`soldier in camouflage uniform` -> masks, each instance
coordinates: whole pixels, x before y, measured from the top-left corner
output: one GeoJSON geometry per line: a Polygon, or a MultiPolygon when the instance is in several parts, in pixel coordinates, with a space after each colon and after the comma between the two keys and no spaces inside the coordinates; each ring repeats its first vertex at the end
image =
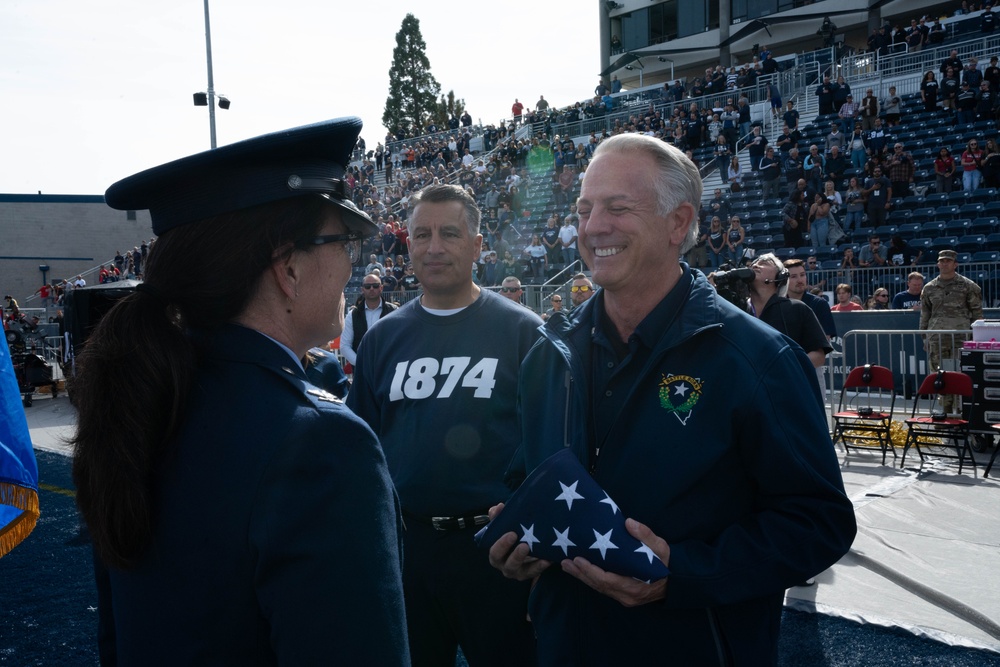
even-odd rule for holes
{"type": "MultiPolygon", "coordinates": [[[[942,250],[938,255],[937,264],[940,272],[939,276],[925,285],[921,293],[921,312],[919,329],[924,330],[969,330],[973,322],[983,317],[981,288],[973,281],[957,273],[957,254],[951,250],[942,250]]],[[[969,336],[945,336],[929,336],[925,343],[925,349],[928,353],[931,373],[942,367],[943,360],[957,359],[959,345],[969,336]]],[[[953,397],[947,395],[943,401],[945,412],[951,412],[954,406],[953,397]]]]}

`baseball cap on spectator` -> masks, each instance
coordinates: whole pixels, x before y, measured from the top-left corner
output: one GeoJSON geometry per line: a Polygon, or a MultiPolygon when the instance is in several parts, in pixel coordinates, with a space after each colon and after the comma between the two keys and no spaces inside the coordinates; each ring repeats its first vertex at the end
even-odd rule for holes
{"type": "Polygon", "coordinates": [[[344,175],[362,126],[360,118],[346,117],[271,133],[179,159],[130,176],[113,184],[105,193],[106,204],[118,210],[149,210],[154,233],[159,235],[173,228],[230,212],[294,197],[314,195],[322,196],[340,209],[343,221],[350,231],[372,237],[378,230],[369,216],[354,206],[344,175]]]}
{"type": "Polygon", "coordinates": [[[937,259],[949,259],[957,262],[957,255],[956,251],[952,250],[940,250],[937,256],[937,259]]]}

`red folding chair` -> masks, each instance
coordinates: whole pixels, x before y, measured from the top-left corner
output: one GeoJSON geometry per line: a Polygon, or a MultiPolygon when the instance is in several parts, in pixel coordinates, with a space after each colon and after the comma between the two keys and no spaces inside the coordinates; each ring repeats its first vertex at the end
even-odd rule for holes
{"type": "Polygon", "coordinates": [[[970,444],[969,421],[958,417],[951,417],[943,413],[937,403],[938,397],[946,395],[961,395],[970,408],[974,399],[972,378],[964,373],[940,370],[925,377],[919,387],[910,418],[905,420],[908,430],[901,461],[901,467],[905,465],[906,454],[911,447],[916,449],[923,464],[925,456],[921,447],[932,448],[934,456],[945,458],[958,458],[960,475],[967,454],[974,470],[975,462],[970,444]],[[955,443],[951,447],[943,442],[951,438],[955,443]],[[955,449],[955,454],[950,453],[950,449],[955,449]]]}
{"type": "MultiPolygon", "coordinates": [[[[1000,452],[1000,444],[998,444],[993,453],[988,464],[986,469],[984,473],[984,478],[988,478],[990,472],[997,457],[1000,452]]],[[[992,428],[1000,431],[1000,424],[993,424],[992,428]]]]}
{"type": "Polygon", "coordinates": [[[845,380],[842,388],[838,410],[833,416],[835,423],[833,441],[835,446],[839,438],[847,453],[852,447],[859,450],[879,448],[882,452],[882,464],[885,465],[887,451],[891,450],[895,459],[897,455],[891,441],[891,427],[896,395],[892,372],[887,367],[867,364],[853,368],[845,380]],[[884,409],[888,402],[888,410],[884,409]]]}

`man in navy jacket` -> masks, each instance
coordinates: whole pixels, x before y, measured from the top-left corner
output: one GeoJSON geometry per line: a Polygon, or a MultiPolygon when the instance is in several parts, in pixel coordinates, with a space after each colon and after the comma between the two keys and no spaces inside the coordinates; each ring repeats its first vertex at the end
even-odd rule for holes
{"type": "Polygon", "coordinates": [[[490,562],[510,578],[538,578],[529,602],[541,665],[672,664],[775,664],[784,590],[830,567],[850,548],[856,529],[852,504],[845,495],[812,364],[797,344],[718,297],[703,275],[680,262],[680,255],[695,242],[697,204],[702,185],[696,167],[673,147],[634,133],[605,140],[595,153],[579,198],[581,254],[602,289],[569,319],[557,313],[542,328],[543,337],[524,360],[519,385],[523,445],[510,470],[512,482],[564,447],[570,447],[626,516],[628,531],[670,567],[669,577],[647,583],[607,572],[583,557],[552,563],[532,557],[517,533],[506,533],[490,550],[490,562]]]}

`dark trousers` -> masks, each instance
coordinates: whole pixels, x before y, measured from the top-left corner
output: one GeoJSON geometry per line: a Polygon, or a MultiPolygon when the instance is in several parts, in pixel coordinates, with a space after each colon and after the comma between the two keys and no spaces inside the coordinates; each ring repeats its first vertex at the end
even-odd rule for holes
{"type": "Polygon", "coordinates": [[[535,664],[535,641],[532,626],[527,620],[527,605],[530,583],[509,580],[489,564],[487,551],[478,547],[473,540],[477,527],[442,532],[413,519],[407,519],[404,537],[404,556],[403,579],[412,667],[454,667],[459,644],[471,667],[529,667],[535,664]]]}
{"type": "Polygon", "coordinates": [[[874,228],[885,225],[887,217],[887,212],[883,205],[868,205],[867,210],[868,217],[867,226],[874,228]]]}

